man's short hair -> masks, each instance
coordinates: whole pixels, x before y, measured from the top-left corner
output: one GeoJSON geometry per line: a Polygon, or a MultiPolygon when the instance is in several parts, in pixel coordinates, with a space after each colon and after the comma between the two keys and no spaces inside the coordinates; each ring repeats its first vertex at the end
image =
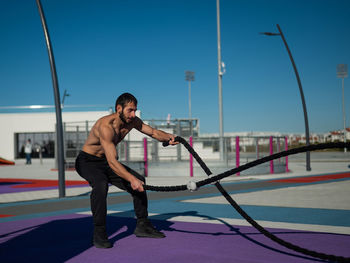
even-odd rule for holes
{"type": "Polygon", "coordinates": [[[124,93],[120,95],[117,99],[115,105],[115,109],[117,112],[117,105],[121,105],[123,108],[127,105],[125,104],[132,102],[137,106],[137,100],[132,94],[128,93],[124,93]]]}

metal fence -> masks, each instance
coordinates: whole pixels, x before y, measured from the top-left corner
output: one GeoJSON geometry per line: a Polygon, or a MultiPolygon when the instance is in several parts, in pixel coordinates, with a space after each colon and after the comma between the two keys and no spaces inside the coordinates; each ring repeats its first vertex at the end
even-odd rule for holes
{"type": "MultiPolygon", "coordinates": [[[[123,141],[118,144],[117,148],[118,157],[120,161],[128,164],[142,170],[147,174],[147,165],[161,162],[178,161],[190,161],[190,156],[186,149],[180,144],[172,147],[163,147],[161,143],[151,138],[144,138],[142,134],[135,137],[126,137],[123,141]]],[[[264,157],[270,154],[282,151],[288,148],[288,143],[286,137],[266,136],[231,136],[224,138],[224,153],[225,159],[221,165],[231,166],[234,165],[238,166],[247,162],[264,157]]],[[[197,120],[192,121],[183,119],[170,122],[158,120],[150,120],[145,122],[158,129],[167,130],[167,131],[178,135],[188,140],[191,134],[193,135],[193,147],[195,150],[204,161],[219,161],[219,137],[199,137],[199,124],[197,120]]],[[[95,121],[86,121],[82,122],[67,122],[63,124],[64,130],[65,158],[67,167],[73,167],[76,156],[82,148],[95,121]]],[[[270,172],[276,172],[288,169],[288,159],[285,158],[276,160],[272,163],[264,165],[270,167],[270,172]]]]}

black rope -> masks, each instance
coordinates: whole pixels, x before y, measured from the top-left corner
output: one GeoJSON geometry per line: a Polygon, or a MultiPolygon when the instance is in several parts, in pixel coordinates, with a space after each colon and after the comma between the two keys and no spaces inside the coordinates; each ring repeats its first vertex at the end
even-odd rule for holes
{"type": "MultiPolygon", "coordinates": [[[[325,260],[329,260],[335,262],[350,262],[350,258],[345,258],[345,257],[326,254],[306,249],[295,245],[279,238],[268,231],[249,216],[232,198],[218,181],[233,174],[237,173],[263,163],[286,156],[299,153],[324,149],[349,147],[350,143],[323,143],[325,144],[311,145],[293,149],[268,156],[222,173],[218,175],[196,183],[198,188],[199,187],[215,182],[215,185],[228,202],[232,205],[235,210],[255,228],[261,233],[273,241],[285,247],[300,253],[325,260]]],[[[209,177],[212,173],[200,157],[188,143],[186,140],[181,137],[176,137],[176,141],[179,141],[190,153],[196,160],[209,177]]],[[[144,185],[145,189],[160,191],[179,191],[188,189],[186,185],[157,187],[153,186],[148,186],[144,185]]]]}
{"type": "Polygon", "coordinates": [[[306,146],[301,147],[292,149],[267,156],[230,170],[204,180],[198,182],[196,187],[200,187],[220,180],[229,176],[240,172],[261,164],[272,160],[287,156],[305,152],[309,151],[313,151],[326,149],[350,147],[350,143],[337,142],[339,143],[325,143],[306,146]]]}
{"type": "MultiPolygon", "coordinates": [[[[201,181],[196,182],[197,187],[199,188],[203,186],[217,182],[224,178],[251,168],[258,165],[265,163],[272,160],[291,155],[305,152],[309,151],[313,151],[326,149],[350,147],[350,143],[339,142],[337,143],[325,143],[306,146],[300,147],[277,153],[253,161],[219,174],[215,176],[210,177],[201,181]]],[[[184,146],[196,160],[207,175],[211,175],[212,173],[210,170],[190,145],[183,138],[179,136],[175,139],[184,145],[184,146]]],[[[187,190],[187,185],[167,186],[160,186],[144,185],[145,190],[158,191],[183,191],[187,190]]]]}

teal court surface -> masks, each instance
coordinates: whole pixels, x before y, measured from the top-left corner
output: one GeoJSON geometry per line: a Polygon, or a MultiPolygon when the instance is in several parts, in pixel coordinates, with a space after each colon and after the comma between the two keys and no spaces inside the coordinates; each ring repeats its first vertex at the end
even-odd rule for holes
{"type": "MultiPolygon", "coordinates": [[[[148,192],[150,218],[155,226],[166,234],[167,238],[161,239],[136,238],[133,234],[135,222],[131,197],[125,192],[110,192],[108,200],[107,232],[114,246],[110,249],[97,249],[91,245],[92,229],[92,220],[89,205],[89,193],[59,199],[55,198],[10,202],[0,202],[0,262],[192,262],[330,262],[302,254],[284,247],[272,241],[263,235],[242,218],[224,198],[214,185],[208,185],[194,192],[187,191],[175,192],[148,192]]],[[[295,176],[291,173],[276,177],[272,176],[261,179],[257,177],[246,179],[221,182],[222,186],[251,217],[273,234],[280,238],[298,246],[321,253],[350,258],[350,168],[342,171],[309,174],[305,172],[295,176]]],[[[0,197],[16,193],[48,191],[56,186],[55,180],[2,178],[0,182],[0,197]]],[[[87,187],[84,181],[68,180],[66,189],[87,187]]]]}

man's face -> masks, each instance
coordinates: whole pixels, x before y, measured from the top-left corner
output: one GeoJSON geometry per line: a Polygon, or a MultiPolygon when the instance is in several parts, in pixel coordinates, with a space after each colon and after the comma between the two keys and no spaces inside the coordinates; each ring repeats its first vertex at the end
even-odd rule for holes
{"type": "Polygon", "coordinates": [[[134,120],[137,108],[135,104],[133,102],[129,102],[123,107],[120,105],[117,106],[117,111],[121,120],[126,124],[130,123],[134,120]]]}

